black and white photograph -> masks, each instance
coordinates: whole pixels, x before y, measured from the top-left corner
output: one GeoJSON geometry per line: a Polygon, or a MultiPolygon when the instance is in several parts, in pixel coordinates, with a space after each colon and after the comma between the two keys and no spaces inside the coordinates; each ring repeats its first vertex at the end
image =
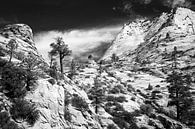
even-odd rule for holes
{"type": "Polygon", "coordinates": [[[5,0],[0,2],[0,129],[195,129],[195,0],[5,0]]]}

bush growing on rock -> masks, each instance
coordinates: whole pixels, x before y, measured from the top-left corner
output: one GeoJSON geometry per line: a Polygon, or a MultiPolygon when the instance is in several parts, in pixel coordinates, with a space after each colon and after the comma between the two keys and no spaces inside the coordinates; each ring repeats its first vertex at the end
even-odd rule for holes
{"type": "Polygon", "coordinates": [[[71,101],[73,106],[75,107],[81,111],[85,111],[89,109],[88,105],[84,99],[75,94],[74,93],[72,100],[71,101]]]}
{"type": "Polygon", "coordinates": [[[64,113],[64,119],[70,122],[71,122],[72,118],[70,113],[69,110],[65,110],[64,113]]]}
{"type": "Polygon", "coordinates": [[[26,121],[26,123],[27,121],[29,125],[33,126],[35,123],[39,118],[39,111],[37,110],[35,105],[30,103],[27,101],[23,99],[16,99],[13,104],[10,110],[10,113],[13,119],[15,120],[20,119],[21,121],[21,119],[26,121]]]}
{"type": "Polygon", "coordinates": [[[6,96],[10,97],[11,98],[17,98],[24,97],[27,92],[27,91],[31,90],[29,86],[34,87],[34,83],[36,82],[37,77],[31,72],[26,70],[21,67],[15,66],[13,64],[9,64],[5,66],[4,66],[2,71],[1,72],[2,79],[1,80],[1,84],[3,87],[3,89],[7,91],[6,96]]]}
{"type": "Polygon", "coordinates": [[[1,128],[4,129],[23,129],[17,125],[14,121],[9,121],[1,128]]]}
{"type": "Polygon", "coordinates": [[[108,96],[107,99],[107,101],[112,101],[121,103],[126,102],[127,102],[126,97],[124,96],[115,97],[113,96],[108,96]]]}
{"type": "Polygon", "coordinates": [[[149,84],[147,89],[145,90],[153,90],[153,86],[150,84],[149,84]]]}
{"type": "Polygon", "coordinates": [[[4,127],[2,126],[4,125],[9,121],[10,117],[8,113],[9,112],[4,111],[2,112],[0,112],[0,127],[4,127]]]}
{"type": "Polygon", "coordinates": [[[149,115],[153,112],[153,109],[151,105],[147,104],[144,105],[144,104],[140,106],[141,113],[149,115]]]}
{"type": "Polygon", "coordinates": [[[112,94],[125,93],[124,87],[122,85],[118,84],[119,85],[114,86],[114,88],[113,88],[108,92],[112,94]]]}
{"type": "Polygon", "coordinates": [[[109,124],[107,128],[108,129],[119,129],[113,124],[109,124]]]}
{"type": "Polygon", "coordinates": [[[47,80],[49,81],[48,82],[53,85],[56,83],[54,79],[52,78],[47,80]]]}

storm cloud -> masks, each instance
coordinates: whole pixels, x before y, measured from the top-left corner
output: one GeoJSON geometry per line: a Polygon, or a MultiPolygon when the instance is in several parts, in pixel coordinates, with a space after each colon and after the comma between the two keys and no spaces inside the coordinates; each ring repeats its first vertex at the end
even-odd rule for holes
{"type": "Polygon", "coordinates": [[[150,13],[159,12],[159,13],[170,10],[177,7],[185,7],[187,8],[194,9],[195,2],[192,0],[121,0],[122,2],[121,6],[118,6],[118,9],[121,10],[126,13],[139,13],[141,12],[142,14],[147,12],[150,13]]]}

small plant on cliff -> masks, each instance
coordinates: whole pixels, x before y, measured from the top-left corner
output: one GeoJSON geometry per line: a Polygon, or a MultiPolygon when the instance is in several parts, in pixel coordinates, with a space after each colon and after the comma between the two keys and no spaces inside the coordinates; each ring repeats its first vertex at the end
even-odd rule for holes
{"type": "Polygon", "coordinates": [[[9,62],[11,62],[13,55],[14,50],[17,49],[18,45],[15,39],[11,39],[6,46],[9,50],[10,57],[9,62]]]}
{"type": "Polygon", "coordinates": [[[17,66],[13,66],[15,65],[10,63],[4,66],[2,71],[1,72],[1,82],[0,82],[3,87],[2,87],[4,91],[6,91],[5,95],[11,98],[19,98],[24,97],[28,90],[32,90],[27,86],[31,86],[34,87],[34,82],[35,82],[37,78],[35,74],[30,71],[28,71],[22,67],[17,66]]]}
{"type": "Polygon", "coordinates": [[[114,62],[120,61],[119,60],[119,58],[114,52],[111,57],[111,61],[114,62]]]}
{"type": "Polygon", "coordinates": [[[73,106],[77,108],[78,110],[83,111],[87,111],[89,109],[88,105],[84,99],[80,97],[76,94],[74,94],[72,100],[71,101],[73,106]]]}
{"type": "Polygon", "coordinates": [[[60,62],[61,73],[65,72],[63,70],[63,59],[67,56],[71,55],[71,50],[69,50],[68,45],[64,42],[62,37],[57,37],[56,39],[55,37],[55,42],[50,44],[50,45],[52,48],[52,49],[49,53],[50,55],[55,56],[59,56],[60,62]]]}
{"type": "Polygon", "coordinates": [[[16,99],[13,104],[10,110],[10,113],[13,119],[16,120],[26,120],[24,121],[28,122],[29,125],[33,126],[35,123],[39,118],[39,111],[37,110],[35,105],[30,103],[27,101],[23,99],[16,99]]]}
{"type": "Polygon", "coordinates": [[[186,118],[185,115],[188,114],[190,107],[191,109],[192,102],[192,98],[190,90],[191,85],[192,81],[191,76],[187,74],[185,74],[179,69],[178,64],[179,64],[177,60],[178,52],[176,47],[174,47],[174,50],[171,55],[171,58],[173,62],[171,67],[172,73],[168,75],[167,79],[165,80],[169,83],[168,90],[170,95],[169,96],[170,100],[168,106],[175,106],[176,108],[177,116],[177,120],[186,121],[186,119],[185,120],[182,118],[186,118]]]}

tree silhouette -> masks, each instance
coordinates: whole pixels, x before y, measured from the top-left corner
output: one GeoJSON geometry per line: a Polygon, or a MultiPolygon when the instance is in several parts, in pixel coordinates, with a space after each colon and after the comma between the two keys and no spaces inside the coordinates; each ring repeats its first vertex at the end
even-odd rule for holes
{"type": "Polygon", "coordinates": [[[114,52],[111,57],[111,61],[113,62],[117,62],[119,59],[119,58],[114,52]]]}
{"type": "Polygon", "coordinates": [[[49,53],[50,55],[55,56],[59,56],[60,61],[60,65],[61,73],[63,73],[63,60],[65,57],[66,56],[72,55],[71,54],[71,50],[69,50],[68,45],[64,42],[62,37],[57,37],[56,39],[55,37],[55,42],[50,44],[50,45],[52,48],[52,49],[49,53]]]}
{"type": "Polygon", "coordinates": [[[171,59],[173,62],[171,67],[172,73],[168,75],[167,79],[165,80],[169,83],[168,90],[170,94],[169,93],[169,98],[171,99],[168,104],[168,106],[176,106],[177,118],[177,120],[182,120],[189,110],[191,106],[192,102],[192,99],[190,89],[192,88],[190,88],[192,81],[191,76],[188,74],[186,74],[180,70],[178,66],[179,64],[177,60],[178,50],[177,52],[177,47],[174,47],[174,50],[171,55],[171,59]]]}
{"type": "Polygon", "coordinates": [[[69,78],[72,79],[73,79],[73,77],[76,73],[76,64],[75,60],[72,60],[70,65],[70,69],[69,78]]]}
{"type": "Polygon", "coordinates": [[[98,109],[101,105],[103,102],[105,98],[105,91],[101,84],[100,80],[99,80],[97,76],[94,80],[94,86],[90,89],[89,93],[89,97],[92,101],[92,103],[95,107],[95,111],[97,115],[98,112],[98,109]]]}
{"type": "Polygon", "coordinates": [[[11,62],[13,55],[13,51],[18,48],[18,45],[15,39],[11,39],[6,46],[8,49],[9,47],[10,57],[9,62],[11,62]]]}

